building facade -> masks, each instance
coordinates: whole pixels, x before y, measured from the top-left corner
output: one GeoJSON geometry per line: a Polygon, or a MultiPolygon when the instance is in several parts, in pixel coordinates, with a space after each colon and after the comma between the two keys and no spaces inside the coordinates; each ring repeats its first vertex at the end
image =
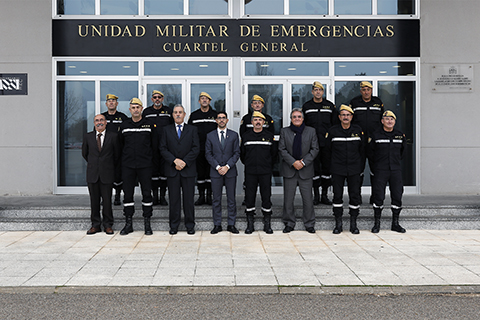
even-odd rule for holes
{"type": "MultiPolygon", "coordinates": [[[[289,112],[311,98],[311,83],[318,80],[324,84],[326,97],[337,105],[346,104],[359,93],[359,81],[372,81],[374,94],[382,99],[386,108],[397,113],[397,125],[407,135],[408,146],[404,163],[404,182],[408,193],[431,194],[477,194],[479,189],[478,170],[473,164],[480,154],[480,144],[473,133],[477,111],[474,104],[479,94],[475,80],[479,65],[478,23],[474,17],[480,6],[476,0],[462,0],[454,7],[446,1],[426,0],[171,0],[27,0],[23,1],[3,0],[0,14],[2,27],[0,54],[0,105],[4,110],[0,151],[4,165],[1,171],[0,193],[7,194],[87,193],[85,179],[86,164],[81,156],[81,145],[84,132],[93,130],[93,116],[106,110],[105,95],[110,92],[119,96],[119,110],[128,114],[128,100],[138,96],[148,106],[153,89],[163,91],[166,105],[183,104],[188,114],[198,108],[198,94],[204,90],[212,96],[212,108],[227,111],[230,117],[229,128],[238,130],[241,118],[248,110],[251,97],[256,93],[264,98],[266,111],[274,118],[276,135],[281,127],[289,125],[289,112]]],[[[276,192],[281,192],[281,180],[277,171],[273,179],[276,192]]]]}

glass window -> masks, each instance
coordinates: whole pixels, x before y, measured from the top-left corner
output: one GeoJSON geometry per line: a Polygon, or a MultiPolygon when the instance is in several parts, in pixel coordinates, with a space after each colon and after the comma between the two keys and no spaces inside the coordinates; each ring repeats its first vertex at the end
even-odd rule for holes
{"type": "Polygon", "coordinates": [[[329,68],[328,62],[298,62],[294,61],[288,62],[245,62],[245,75],[248,76],[328,76],[329,68]]]}
{"type": "Polygon", "coordinates": [[[57,0],[57,14],[62,15],[95,15],[95,0],[57,0]]]}
{"type": "Polygon", "coordinates": [[[189,0],[189,15],[228,15],[228,0],[189,0]]]}
{"type": "MultiPolygon", "coordinates": [[[[101,101],[105,101],[107,94],[114,94],[119,97],[118,102],[117,110],[124,113],[129,117],[131,116],[129,110],[129,101],[134,97],[138,97],[138,81],[100,81],[100,93],[101,101]]],[[[101,113],[107,111],[106,103],[101,102],[101,113]]],[[[149,101],[142,101],[144,105],[144,109],[148,105],[149,101]]]]}
{"type": "Polygon", "coordinates": [[[388,15],[409,14],[415,14],[415,0],[378,0],[377,10],[379,15],[388,15]]]}
{"type": "Polygon", "coordinates": [[[138,0],[100,0],[100,11],[102,15],[138,15],[138,0]]]}
{"type": "Polygon", "coordinates": [[[95,83],[92,81],[85,82],[81,81],[59,81],[57,86],[58,94],[57,98],[58,118],[58,186],[86,186],[86,163],[83,158],[81,149],[84,135],[87,132],[93,130],[93,120],[95,113],[95,83]]]}
{"type": "Polygon", "coordinates": [[[291,15],[324,15],[328,14],[328,0],[290,0],[289,5],[289,10],[291,15]]]}
{"type": "Polygon", "coordinates": [[[225,103],[226,95],[225,84],[191,84],[191,112],[192,112],[200,108],[199,100],[199,96],[201,92],[207,92],[212,98],[210,105],[214,110],[219,111],[225,111],[225,103]]]}
{"type": "Polygon", "coordinates": [[[228,61],[222,61],[218,62],[210,61],[197,61],[193,62],[183,61],[164,61],[162,62],[145,62],[144,66],[145,70],[145,75],[150,76],[159,75],[166,76],[207,75],[212,75],[217,76],[228,75],[228,61]]]}
{"type": "MultiPolygon", "coordinates": [[[[312,99],[312,83],[308,83],[310,84],[292,84],[292,109],[297,108],[302,108],[304,104],[308,101],[312,99]]],[[[323,83],[324,88],[324,92],[327,92],[328,89],[326,84],[323,83]]],[[[324,95],[323,99],[326,99],[325,95],[324,95]]]]}
{"type": "Polygon", "coordinates": [[[334,14],[339,15],[372,15],[372,0],[334,0],[334,14]]]}
{"type": "Polygon", "coordinates": [[[99,61],[95,62],[87,61],[69,61],[65,62],[57,62],[57,75],[86,75],[90,76],[95,75],[104,75],[108,76],[125,75],[131,75],[138,76],[138,62],[113,62],[99,61]]]}
{"type": "Polygon", "coordinates": [[[146,15],[183,15],[184,7],[183,0],[145,0],[145,6],[144,10],[146,15]]]}
{"type": "Polygon", "coordinates": [[[153,90],[157,90],[163,93],[164,97],[163,104],[172,108],[177,104],[183,104],[182,99],[182,84],[147,84],[147,96],[150,100],[144,104],[152,105],[151,98],[153,90]]]}
{"type": "Polygon", "coordinates": [[[250,15],[284,15],[284,0],[245,0],[245,14],[250,15]]]}
{"type": "Polygon", "coordinates": [[[338,76],[411,76],[415,75],[415,62],[335,62],[335,75],[338,76]]]}

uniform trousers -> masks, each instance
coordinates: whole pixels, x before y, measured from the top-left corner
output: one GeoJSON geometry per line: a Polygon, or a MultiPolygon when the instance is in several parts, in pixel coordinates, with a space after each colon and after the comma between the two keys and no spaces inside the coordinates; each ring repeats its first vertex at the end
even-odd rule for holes
{"type": "Polygon", "coordinates": [[[153,210],[153,204],[151,183],[152,167],[140,168],[135,168],[123,167],[122,170],[123,183],[124,195],[124,212],[125,216],[133,216],[135,211],[134,204],[134,191],[136,184],[137,179],[140,184],[142,196],[142,208],[144,217],[151,217],[153,210]]]}
{"type": "Polygon", "coordinates": [[[360,191],[361,183],[360,174],[350,175],[347,176],[343,175],[332,174],[332,183],[334,196],[333,197],[333,214],[336,216],[343,216],[343,195],[345,180],[347,181],[347,186],[349,198],[349,214],[354,215],[358,215],[360,206],[360,191]]]}
{"type": "Polygon", "coordinates": [[[212,192],[213,196],[212,201],[212,207],[213,221],[215,226],[221,226],[222,216],[222,206],[221,202],[223,185],[225,185],[227,200],[228,217],[227,220],[229,225],[235,225],[237,212],[235,195],[236,197],[236,184],[237,176],[229,177],[222,176],[220,177],[211,178],[212,192]]]}
{"type": "Polygon", "coordinates": [[[169,193],[169,221],[170,229],[178,230],[181,219],[181,202],[182,200],[185,219],[185,226],[187,230],[193,229],[195,225],[194,202],[195,177],[182,177],[179,173],[172,177],[168,177],[167,182],[169,193]]]}
{"type": "Polygon", "coordinates": [[[111,183],[104,184],[99,180],[95,183],[88,183],[88,188],[90,196],[91,213],[91,217],[92,227],[99,229],[103,225],[104,229],[112,227],[114,221],[112,207],[112,188],[113,184],[111,183]],[[101,197],[103,200],[103,221],[100,214],[100,207],[101,197]]]}
{"type": "Polygon", "coordinates": [[[197,184],[199,187],[204,186],[205,188],[209,186],[207,183],[210,183],[210,165],[206,159],[205,155],[205,151],[201,151],[196,159],[197,177],[197,184]]]}
{"type": "Polygon", "coordinates": [[[317,156],[314,160],[314,170],[313,187],[318,188],[322,185],[322,188],[327,188],[331,185],[330,162],[330,157],[329,157],[325,147],[320,147],[320,150],[317,156]]]}
{"type": "Polygon", "coordinates": [[[296,220],[294,208],[294,201],[297,185],[299,188],[303,205],[303,213],[302,217],[305,228],[314,227],[315,225],[315,216],[313,204],[313,196],[312,191],[313,179],[304,179],[300,178],[299,173],[295,171],[295,175],[291,178],[283,178],[284,186],[283,185],[284,194],[283,215],[282,220],[285,225],[294,228],[296,223],[296,220]]]}
{"type": "Polygon", "coordinates": [[[271,174],[245,174],[245,199],[246,211],[247,215],[251,214],[251,215],[255,214],[255,204],[256,200],[257,186],[260,186],[260,191],[262,203],[262,212],[265,214],[271,213],[271,209],[272,205],[271,200],[271,174]]]}
{"type": "Polygon", "coordinates": [[[402,174],[401,170],[389,171],[391,170],[376,170],[373,178],[375,182],[373,186],[373,198],[375,206],[380,208],[383,207],[385,197],[387,182],[389,185],[392,208],[399,209],[401,208],[402,204],[403,187],[402,174]]]}

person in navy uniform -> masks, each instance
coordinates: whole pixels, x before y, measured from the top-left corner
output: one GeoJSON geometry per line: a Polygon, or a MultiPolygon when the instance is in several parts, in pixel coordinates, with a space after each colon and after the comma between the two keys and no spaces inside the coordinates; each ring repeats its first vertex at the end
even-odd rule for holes
{"type": "Polygon", "coordinates": [[[406,233],[405,229],[399,225],[399,216],[402,209],[403,182],[402,177],[401,163],[406,146],[406,139],[404,134],[399,130],[395,128],[396,120],[396,116],[392,111],[388,110],[383,113],[381,122],[383,126],[372,133],[368,143],[369,158],[371,162],[373,177],[375,181],[373,191],[374,225],[372,229],[373,234],[380,232],[380,222],[385,196],[386,187],[388,182],[390,191],[391,201],[392,221],[391,230],[401,233],[406,233]]]}
{"type": "Polygon", "coordinates": [[[236,194],[237,171],[236,164],[239,159],[240,155],[239,136],[234,130],[227,129],[228,117],[226,112],[220,111],[217,115],[216,121],[217,123],[217,130],[211,131],[207,136],[205,151],[206,158],[210,166],[210,175],[213,195],[212,204],[212,211],[214,227],[211,231],[211,235],[222,231],[222,207],[221,202],[223,185],[225,185],[227,198],[228,218],[228,222],[227,231],[237,234],[240,233],[235,226],[237,211],[235,198],[236,194]]]}

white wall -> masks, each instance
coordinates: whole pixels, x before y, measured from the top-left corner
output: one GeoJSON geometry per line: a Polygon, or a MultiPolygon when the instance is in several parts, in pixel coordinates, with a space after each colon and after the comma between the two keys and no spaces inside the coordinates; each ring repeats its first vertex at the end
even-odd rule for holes
{"type": "Polygon", "coordinates": [[[0,159],[1,163],[0,176],[0,195],[26,195],[51,193],[53,182],[52,111],[51,12],[52,4],[51,0],[0,0],[0,11],[0,73],[28,73],[28,96],[0,96],[0,159]]]}

